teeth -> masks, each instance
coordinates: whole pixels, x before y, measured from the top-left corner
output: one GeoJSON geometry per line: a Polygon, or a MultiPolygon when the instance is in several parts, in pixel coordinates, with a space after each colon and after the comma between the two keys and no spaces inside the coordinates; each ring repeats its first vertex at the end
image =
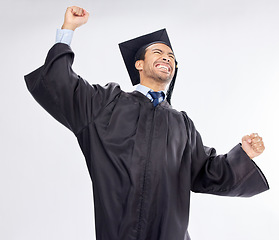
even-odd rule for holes
{"type": "Polygon", "coordinates": [[[163,69],[167,71],[168,71],[168,67],[161,65],[159,65],[158,68],[163,69]]]}

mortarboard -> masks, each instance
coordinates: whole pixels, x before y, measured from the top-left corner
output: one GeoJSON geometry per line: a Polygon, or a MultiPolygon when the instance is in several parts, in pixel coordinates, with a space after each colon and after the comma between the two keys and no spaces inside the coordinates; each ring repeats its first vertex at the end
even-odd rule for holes
{"type": "MultiPolygon", "coordinates": [[[[141,36],[121,43],[119,45],[120,50],[126,67],[131,80],[133,85],[139,84],[140,83],[140,79],[138,71],[135,67],[135,62],[140,58],[138,58],[145,49],[149,46],[156,43],[162,43],[168,46],[172,49],[172,48],[166,29],[162,29],[152,33],[141,36]]],[[[177,72],[177,66],[175,72],[175,73],[173,78],[169,86],[169,88],[167,94],[167,100],[170,104],[170,100],[177,72]]]]}

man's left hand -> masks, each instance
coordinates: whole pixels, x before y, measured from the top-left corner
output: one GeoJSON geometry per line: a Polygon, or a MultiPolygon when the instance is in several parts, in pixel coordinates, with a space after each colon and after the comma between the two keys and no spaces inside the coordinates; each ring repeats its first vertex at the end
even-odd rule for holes
{"type": "Polygon", "coordinates": [[[260,155],[264,150],[265,149],[264,144],[261,137],[256,133],[252,133],[251,135],[247,135],[242,138],[242,147],[243,149],[250,158],[252,159],[260,155]]]}

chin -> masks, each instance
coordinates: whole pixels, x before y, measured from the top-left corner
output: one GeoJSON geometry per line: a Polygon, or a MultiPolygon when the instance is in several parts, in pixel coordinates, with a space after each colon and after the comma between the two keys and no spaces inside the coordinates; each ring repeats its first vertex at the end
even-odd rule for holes
{"type": "Polygon", "coordinates": [[[165,76],[159,75],[158,77],[157,75],[157,80],[161,82],[161,83],[165,83],[166,84],[170,83],[170,82],[172,78],[171,76],[165,76]]]}

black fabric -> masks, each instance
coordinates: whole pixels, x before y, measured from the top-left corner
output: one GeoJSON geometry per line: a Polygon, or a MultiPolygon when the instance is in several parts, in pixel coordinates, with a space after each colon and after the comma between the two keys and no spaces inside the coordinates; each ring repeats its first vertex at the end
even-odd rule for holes
{"type": "Polygon", "coordinates": [[[68,45],[57,43],[49,52],[44,66],[25,76],[27,87],[33,96],[50,114],[74,133],[84,154],[91,179],[93,184],[96,232],[96,240],[190,240],[187,230],[189,214],[190,191],[226,196],[236,196],[249,197],[264,191],[268,189],[268,184],[264,176],[254,162],[248,157],[239,144],[234,147],[227,155],[216,155],[216,151],[212,148],[205,147],[199,134],[190,118],[183,112],[176,111],[165,101],[154,107],[150,100],[137,91],[130,93],[123,92],[117,83],[110,83],[103,87],[99,85],[90,85],[73,71],[71,67],[74,55],[68,45]]]}

